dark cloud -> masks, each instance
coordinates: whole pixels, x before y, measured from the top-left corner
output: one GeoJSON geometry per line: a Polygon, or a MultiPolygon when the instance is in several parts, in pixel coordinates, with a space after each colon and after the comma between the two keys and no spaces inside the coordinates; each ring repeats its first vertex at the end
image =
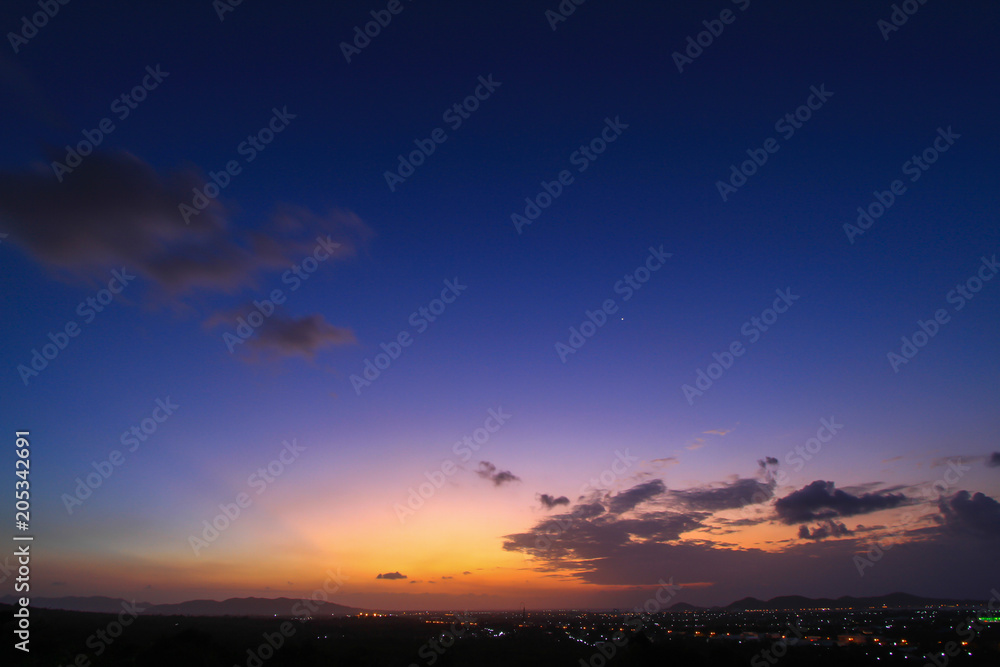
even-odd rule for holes
{"type": "Polygon", "coordinates": [[[801,523],[840,516],[849,516],[868,513],[899,506],[907,500],[903,494],[879,493],[867,493],[857,496],[835,488],[834,482],[818,480],[777,500],[775,504],[775,509],[780,519],[787,524],[801,523]]]}
{"type": "Polygon", "coordinates": [[[538,494],[537,496],[542,506],[548,509],[551,509],[560,505],[568,505],[571,501],[565,496],[555,497],[548,494],[538,494]]]}
{"type": "Polygon", "coordinates": [[[987,467],[1000,467],[1000,452],[994,452],[987,458],[986,463],[987,467]]]}
{"type": "Polygon", "coordinates": [[[465,575],[470,575],[473,574],[469,571],[463,571],[462,574],[465,575]]]}
{"type": "Polygon", "coordinates": [[[598,502],[593,502],[589,503],[579,504],[570,511],[569,516],[573,518],[587,519],[602,515],[605,511],[604,506],[598,502]]]}
{"type": "Polygon", "coordinates": [[[311,359],[319,349],[329,346],[347,344],[356,342],[353,332],[348,329],[334,326],[327,322],[322,315],[315,314],[300,318],[281,318],[276,315],[269,318],[253,337],[247,340],[248,348],[261,352],[270,352],[281,356],[300,355],[311,359]]]}
{"type": "Polygon", "coordinates": [[[474,472],[482,478],[492,481],[496,487],[509,482],[522,481],[518,477],[509,471],[498,471],[495,465],[487,461],[479,461],[479,469],[474,472]]]}
{"type": "MultiPolygon", "coordinates": [[[[181,203],[190,205],[194,189],[206,184],[200,174],[190,169],[162,175],[142,160],[127,152],[95,153],[85,157],[80,165],[60,181],[46,164],[26,172],[0,172],[0,218],[11,239],[39,262],[58,271],[82,278],[102,277],[111,269],[124,267],[136,272],[172,296],[199,291],[231,293],[254,285],[261,272],[284,270],[311,253],[319,238],[325,238],[335,257],[350,255],[371,231],[352,213],[334,212],[323,218],[303,210],[286,208],[276,216],[266,233],[232,229],[227,211],[217,198],[186,222],[179,209],[181,203]]],[[[49,158],[63,160],[57,153],[49,158]]]]}
{"type": "Polygon", "coordinates": [[[780,463],[777,458],[768,456],[758,462],[760,468],[765,468],[768,466],[776,466],[780,463]]]}
{"type": "Polygon", "coordinates": [[[741,527],[757,525],[771,521],[772,519],[766,516],[752,518],[728,519],[721,517],[713,517],[713,523],[725,526],[741,527]]]}
{"type": "Polygon", "coordinates": [[[830,537],[837,537],[853,535],[853,531],[849,529],[842,523],[828,519],[819,525],[815,526],[810,530],[808,526],[804,524],[799,527],[798,538],[818,541],[830,537]]]}
{"type": "Polygon", "coordinates": [[[407,579],[407,575],[404,575],[397,571],[383,574],[381,573],[377,575],[376,579],[396,580],[407,579]]]}
{"type": "Polygon", "coordinates": [[[759,504],[769,500],[773,497],[774,484],[773,480],[765,482],[750,478],[741,478],[721,486],[703,487],[681,490],[674,490],[669,493],[671,497],[695,510],[716,511],[739,508],[749,504],[759,504]]]}
{"type": "Polygon", "coordinates": [[[442,580],[446,580],[453,579],[453,577],[451,576],[442,576],[441,578],[442,580]]]}
{"type": "Polygon", "coordinates": [[[991,497],[978,492],[973,495],[963,489],[947,499],[942,500],[939,504],[939,509],[943,516],[946,527],[954,532],[989,538],[1000,538],[1000,503],[991,497]]]}
{"type": "Polygon", "coordinates": [[[607,511],[613,514],[618,515],[633,509],[638,505],[644,502],[664,493],[667,489],[660,479],[655,479],[637,485],[610,498],[608,502],[607,511]]]}
{"type": "Polygon", "coordinates": [[[318,314],[296,318],[287,316],[279,306],[258,328],[252,329],[246,326],[248,315],[259,311],[250,303],[238,309],[216,313],[204,323],[206,328],[220,330],[224,344],[234,352],[246,351],[239,358],[249,361],[299,355],[311,360],[319,350],[330,346],[356,343],[354,333],[349,329],[335,326],[327,322],[323,316],[318,314]],[[252,332],[249,338],[242,338],[241,330],[252,332]]]}
{"type": "MultiPolygon", "coordinates": [[[[528,532],[504,536],[503,549],[510,551],[520,551],[544,560],[585,560],[608,549],[620,548],[635,539],[662,542],[677,540],[681,534],[699,527],[706,514],[662,511],[647,511],[634,518],[622,519],[619,512],[606,512],[602,504],[594,502],[575,506],[571,511],[541,520],[528,532]]],[[[642,484],[628,491],[638,490],[634,495],[627,491],[611,498],[611,505],[621,498],[620,508],[631,509],[645,498],[653,497],[664,490],[642,484]]]]}
{"type": "MultiPolygon", "coordinates": [[[[164,175],[128,152],[92,153],[60,181],[47,165],[19,173],[0,172],[0,220],[12,241],[33,258],[66,279],[103,280],[112,269],[141,276],[155,289],[155,300],[169,304],[194,295],[231,294],[252,288],[264,300],[271,290],[260,284],[263,275],[290,272],[308,256],[326,262],[350,256],[372,233],[354,214],[336,210],[323,217],[304,209],[282,206],[260,231],[240,231],[230,226],[229,213],[219,199],[212,200],[202,211],[185,219],[178,206],[191,203],[194,189],[204,186],[204,179],[194,170],[183,170],[164,175]]],[[[330,324],[318,313],[294,319],[275,312],[245,342],[244,360],[300,355],[310,359],[323,347],[355,342],[353,331],[330,324]]],[[[214,315],[206,324],[213,327],[228,319],[229,336],[237,327],[236,317],[248,315],[250,307],[238,313],[214,315]]],[[[226,344],[232,349],[243,346],[243,337],[226,344]]],[[[276,275],[271,283],[280,284],[276,275]]]]}
{"type": "MultiPolygon", "coordinates": [[[[892,565],[864,569],[864,580],[859,579],[858,561],[872,546],[859,537],[888,530],[884,527],[848,527],[830,516],[817,517],[797,531],[800,538],[771,543],[772,548],[757,548],[706,537],[704,532],[725,533],[732,526],[751,525],[774,518],[747,517],[730,519],[713,515],[715,510],[665,509],[663,499],[671,499],[671,491],[645,505],[636,505],[626,516],[604,510],[616,496],[596,490],[566,511],[540,519],[529,531],[504,536],[503,549],[523,553],[536,571],[589,584],[623,586],[652,585],[662,579],[672,579],[682,586],[684,601],[695,602],[700,595],[709,604],[730,603],[735,596],[752,595],[764,599],[792,591],[816,597],[842,593],[843,586],[862,581],[867,595],[898,589],[910,590],[928,572],[940,567],[947,582],[936,581],[933,586],[950,586],[953,590],[974,591],[988,588],[993,556],[980,539],[920,520],[913,522],[914,528],[892,527],[892,565]],[[817,571],[828,573],[829,577],[815,577],[817,571]]],[[[784,503],[786,513],[799,500],[812,515],[823,510],[857,514],[907,502],[905,496],[887,496],[885,491],[844,498],[829,483],[819,482],[823,494],[811,504],[799,495],[784,503]]],[[[715,497],[689,493],[691,500],[714,506],[733,506],[715,497]]],[[[737,480],[721,488],[754,489],[748,483],[737,480]]],[[[961,500],[955,504],[962,517],[976,513],[967,511],[961,500]]],[[[978,507],[991,503],[969,500],[978,507]]],[[[719,490],[712,488],[688,490],[694,492],[719,490]]],[[[924,594],[934,594],[927,586],[924,594]]],[[[936,512],[926,518],[942,516],[936,512]]]]}

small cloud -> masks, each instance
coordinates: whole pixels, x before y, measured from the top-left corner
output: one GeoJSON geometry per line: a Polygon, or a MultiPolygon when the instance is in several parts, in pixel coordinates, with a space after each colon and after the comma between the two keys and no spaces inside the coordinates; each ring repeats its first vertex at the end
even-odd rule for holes
{"type": "Polygon", "coordinates": [[[442,576],[441,579],[444,580],[449,580],[454,578],[451,576],[442,576]]]}
{"type": "Polygon", "coordinates": [[[257,361],[264,357],[271,359],[298,355],[311,360],[320,349],[330,346],[356,343],[354,333],[349,329],[334,326],[326,321],[322,315],[316,314],[299,318],[289,317],[277,309],[252,331],[249,338],[243,338],[240,330],[243,326],[240,320],[247,323],[251,314],[260,312],[251,303],[240,308],[216,313],[204,322],[205,328],[223,327],[226,345],[235,352],[246,342],[247,354],[241,357],[247,361],[257,361]]]}
{"type": "Polygon", "coordinates": [[[798,532],[798,537],[802,539],[807,539],[815,541],[819,541],[829,537],[836,537],[852,535],[853,531],[849,529],[842,523],[831,520],[828,520],[824,523],[813,527],[812,531],[807,525],[801,525],[798,532]]]}
{"type": "Polygon", "coordinates": [[[272,353],[278,356],[288,356],[299,355],[312,360],[318,350],[328,346],[349,344],[356,342],[353,332],[349,329],[334,326],[326,321],[322,315],[315,314],[299,318],[281,318],[275,315],[268,319],[253,338],[248,339],[248,348],[258,352],[272,353]]]}
{"type": "Polygon", "coordinates": [[[555,497],[548,494],[538,494],[537,496],[542,506],[548,509],[551,509],[559,505],[568,505],[571,501],[565,496],[555,497]]]}
{"type": "Polygon", "coordinates": [[[661,458],[654,459],[650,461],[651,466],[657,469],[661,469],[672,465],[676,465],[680,463],[679,459],[675,457],[667,457],[661,458]]]}
{"type": "Polygon", "coordinates": [[[705,434],[710,434],[720,436],[724,436],[733,431],[735,429],[717,429],[715,430],[710,430],[702,432],[705,434]]]}
{"type": "Polygon", "coordinates": [[[463,571],[462,574],[465,575],[470,575],[473,574],[469,571],[463,571]]]}
{"type": "Polygon", "coordinates": [[[989,457],[986,462],[987,467],[1000,467],[1000,452],[993,452],[989,457]]]}
{"type": "Polygon", "coordinates": [[[881,463],[885,464],[890,463],[901,460],[905,457],[902,456],[896,456],[891,458],[882,460],[881,463]]]}
{"type": "Polygon", "coordinates": [[[379,579],[394,580],[407,579],[407,575],[404,575],[397,571],[383,574],[382,573],[378,574],[376,578],[379,579]]]}
{"type": "Polygon", "coordinates": [[[495,486],[501,486],[502,484],[510,482],[521,481],[516,475],[509,471],[498,471],[495,465],[487,461],[479,461],[479,469],[474,472],[482,478],[492,481],[495,486]]]}
{"type": "Polygon", "coordinates": [[[979,461],[987,461],[988,466],[989,457],[981,455],[973,455],[971,456],[959,456],[939,457],[932,460],[930,466],[932,468],[944,467],[953,465],[957,466],[970,465],[979,461]]]}

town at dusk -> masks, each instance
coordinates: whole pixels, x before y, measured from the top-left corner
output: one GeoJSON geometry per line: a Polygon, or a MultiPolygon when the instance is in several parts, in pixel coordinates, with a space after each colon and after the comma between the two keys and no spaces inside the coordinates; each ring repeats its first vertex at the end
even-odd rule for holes
{"type": "Polygon", "coordinates": [[[1,9],[0,271],[3,330],[0,414],[8,446],[4,512],[9,539],[0,556],[5,635],[16,665],[520,665],[995,665],[1000,659],[1000,347],[1000,225],[997,3],[926,0],[833,3],[533,1],[481,4],[395,0],[273,3],[212,0],[104,5],[68,0],[12,0],[1,9]]]}

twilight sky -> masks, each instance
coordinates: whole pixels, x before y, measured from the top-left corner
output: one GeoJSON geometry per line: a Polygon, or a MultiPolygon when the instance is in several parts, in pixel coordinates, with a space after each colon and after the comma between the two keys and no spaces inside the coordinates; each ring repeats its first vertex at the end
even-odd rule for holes
{"type": "Polygon", "coordinates": [[[710,605],[746,596],[915,594],[987,597],[1000,538],[999,265],[996,2],[905,4],[912,16],[890,3],[638,2],[572,2],[448,3],[413,2],[271,3],[131,3],[109,10],[72,2],[45,18],[36,2],[17,0],[0,9],[3,153],[0,157],[0,306],[4,318],[0,406],[5,434],[30,429],[34,596],[109,595],[165,602],[192,598],[306,595],[338,568],[345,580],[341,603],[391,608],[607,607],[638,603],[667,579],[683,586],[677,600],[710,605]]]}

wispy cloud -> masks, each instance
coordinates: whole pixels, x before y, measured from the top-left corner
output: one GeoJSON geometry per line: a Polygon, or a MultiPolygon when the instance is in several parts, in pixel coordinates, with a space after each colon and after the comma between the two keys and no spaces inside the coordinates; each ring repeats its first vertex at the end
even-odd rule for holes
{"type": "Polygon", "coordinates": [[[489,480],[496,486],[500,486],[505,483],[520,481],[520,478],[509,471],[498,471],[495,465],[487,461],[479,461],[479,468],[474,472],[482,478],[489,480]]]}
{"type": "Polygon", "coordinates": [[[557,506],[562,505],[568,505],[571,501],[565,496],[555,497],[548,494],[538,494],[537,497],[542,506],[548,509],[552,509],[557,506]]]}
{"type": "Polygon", "coordinates": [[[828,537],[837,537],[853,535],[853,531],[849,529],[842,523],[829,519],[824,522],[810,529],[806,524],[800,525],[798,534],[799,538],[817,541],[825,539],[828,537]]]}

